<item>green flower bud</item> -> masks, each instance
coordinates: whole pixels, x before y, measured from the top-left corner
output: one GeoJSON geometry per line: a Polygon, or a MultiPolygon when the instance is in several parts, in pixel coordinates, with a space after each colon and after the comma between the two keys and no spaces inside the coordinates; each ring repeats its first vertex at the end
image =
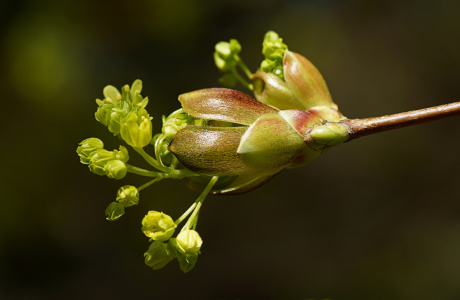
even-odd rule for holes
{"type": "Polygon", "coordinates": [[[147,215],[143,218],[142,223],[142,230],[146,236],[154,240],[165,241],[169,239],[175,231],[176,225],[171,217],[161,212],[153,211],[149,211],[147,215]]]}
{"type": "Polygon", "coordinates": [[[127,168],[124,162],[120,160],[111,160],[105,165],[104,170],[105,174],[110,178],[117,179],[121,179],[125,177],[127,173],[127,168]]]}
{"type": "Polygon", "coordinates": [[[273,31],[268,31],[265,35],[263,43],[263,48],[262,52],[266,59],[261,63],[260,69],[266,72],[270,72],[274,74],[281,79],[284,80],[283,66],[283,62],[284,52],[288,49],[287,45],[282,42],[282,38],[279,37],[277,33],[273,31]]]}
{"type": "Polygon", "coordinates": [[[99,99],[98,104],[100,104],[95,114],[95,116],[96,120],[105,126],[107,126],[110,124],[112,111],[114,107],[113,104],[101,101],[101,103],[99,99]]]}
{"type": "Polygon", "coordinates": [[[203,242],[199,234],[194,230],[182,230],[178,235],[176,239],[178,247],[182,253],[187,254],[198,254],[203,242]]]}
{"type": "Polygon", "coordinates": [[[155,270],[161,269],[169,263],[174,257],[167,244],[163,242],[159,241],[155,241],[151,243],[151,244],[148,250],[144,254],[145,260],[145,264],[155,270]]]}
{"type": "Polygon", "coordinates": [[[241,46],[237,40],[231,38],[230,42],[221,42],[217,43],[215,47],[214,58],[216,66],[222,71],[226,72],[232,70],[236,65],[238,59],[239,59],[238,55],[241,50],[241,46]]]}
{"type": "Polygon", "coordinates": [[[120,133],[121,127],[123,123],[127,113],[124,109],[114,108],[111,113],[110,116],[110,120],[108,124],[108,127],[109,131],[115,135],[117,135],[120,133]]]}
{"type": "Polygon", "coordinates": [[[179,246],[176,238],[171,238],[168,243],[169,249],[173,252],[174,256],[178,259],[180,266],[181,270],[185,273],[186,273],[193,269],[196,264],[198,257],[199,252],[195,253],[185,253],[181,250],[179,246]]]}
{"type": "Polygon", "coordinates": [[[118,220],[125,212],[124,206],[120,203],[116,202],[113,202],[109,204],[109,205],[106,209],[105,213],[106,217],[107,220],[112,221],[118,220]]]}
{"type": "Polygon", "coordinates": [[[127,185],[125,185],[118,190],[116,201],[123,204],[126,207],[137,205],[139,201],[139,192],[135,186],[127,185]]]}
{"type": "Polygon", "coordinates": [[[84,164],[89,164],[90,162],[90,157],[92,153],[99,149],[103,149],[104,144],[103,143],[100,139],[94,138],[88,138],[79,143],[80,146],[78,147],[76,151],[80,158],[80,162],[84,164]]]}
{"type": "Polygon", "coordinates": [[[96,174],[101,176],[106,175],[105,168],[106,164],[110,161],[116,159],[114,153],[110,151],[103,149],[97,149],[96,151],[92,152],[90,156],[88,158],[90,161],[89,167],[90,171],[96,174]]]}
{"type": "Polygon", "coordinates": [[[150,142],[152,138],[152,122],[151,124],[152,117],[149,116],[146,110],[141,108],[140,110],[130,112],[125,119],[121,128],[121,135],[123,139],[128,145],[141,148],[147,146],[150,142]]]}

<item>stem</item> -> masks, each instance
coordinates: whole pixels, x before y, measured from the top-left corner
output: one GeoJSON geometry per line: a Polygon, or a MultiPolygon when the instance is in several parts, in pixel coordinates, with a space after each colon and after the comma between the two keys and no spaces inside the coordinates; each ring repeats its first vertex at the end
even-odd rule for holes
{"type": "Polygon", "coordinates": [[[145,152],[146,151],[142,148],[138,148],[134,147],[132,148],[141,155],[150,165],[159,170],[164,172],[168,172],[168,168],[159,164],[158,161],[145,152]]]}
{"type": "Polygon", "coordinates": [[[149,177],[158,177],[162,176],[163,173],[158,172],[150,171],[137,167],[127,164],[127,168],[128,172],[139,175],[149,177]]]}
{"type": "Polygon", "coordinates": [[[137,188],[138,191],[140,191],[146,188],[152,184],[159,181],[163,179],[164,178],[156,178],[152,180],[137,188]]]}
{"type": "MultiPolygon", "coordinates": [[[[196,222],[195,220],[200,209],[207,195],[215,184],[219,177],[215,176],[211,178],[211,179],[204,190],[203,191],[195,202],[194,205],[196,204],[192,214],[183,228],[182,231],[185,230],[190,229],[196,222]]],[[[174,223],[178,224],[177,221],[174,223]]]]}
{"type": "Polygon", "coordinates": [[[350,137],[348,141],[364,136],[381,132],[405,127],[449,117],[460,115],[460,102],[455,102],[453,103],[417,110],[385,116],[360,119],[349,119],[338,122],[347,127],[350,137]]]}

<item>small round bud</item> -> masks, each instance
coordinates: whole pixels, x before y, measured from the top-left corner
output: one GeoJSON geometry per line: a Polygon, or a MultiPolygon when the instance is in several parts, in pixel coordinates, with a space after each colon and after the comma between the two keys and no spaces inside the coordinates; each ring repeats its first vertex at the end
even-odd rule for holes
{"type": "Polygon", "coordinates": [[[124,162],[120,160],[112,160],[108,162],[107,163],[104,168],[105,174],[110,178],[117,179],[121,179],[125,177],[127,173],[127,168],[124,162]]]}
{"type": "Polygon", "coordinates": [[[154,240],[163,241],[167,240],[171,237],[175,230],[176,225],[171,217],[161,212],[153,211],[149,211],[147,215],[143,218],[142,223],[142,230],[146,236],[154,240]]]}
{"type": "Polygon", "coordinates": [[[154,241],[150,246],[148,250],[144,254],[145,260],[145,264],[155,270],[161,269],[169,263],[174,257],[169,249],[168,244],[160,241],[154,241]]]}
{"type": "Polygon", "coordinates": [[[106,209],[105,213],[106,217],[107,220],[112,221],[118,220],[125,212],[124,206],[120,203],[116,202],[113,202],[109,204],[109,205],[106,209]]]}
{"type": "Polygon", "coordinates": [[[89,164],[90,162],[90,157],[92,153],[99,149],[103,149],[104,144],[103,143],[100,139],[94,138],[88,138],[80,143],[79,146],[76,151],[80,158],[80,162],[84,164],[89,164]]]}
{"type": "Polygon", "coordinates": [[[176,239],[177,240],[177,244],[180,251],[186,254],[198,254],[203,242],[201,238],[198,233],[194,230],[184,230],[179,233],[176,239]]]}
{"type": "Polygon", "coordinates": [[[137,205],[139,201],[139,192],[135,186],[125,185],[118,190],[116,201],[122,204],[126,207],[137,205]]]}
{"type": "Polygon", "coordinates": [[[110,161],[114,159],[115,159],[114,152],[103,149],[96,149],[98,150],[92,152],[90,156],[87,157],[90,161],[89,167],[90,171],[96,174],[101,176],[106,175],[105,168],[106,164],[110,161]]]}
{"type": "Polygon", "coordinates": [[[172,253],[178,260],[181,270],[185,273],[186,273],[193,269],[197,261],[199,253],[185,253],[181,250],[179,246],[176,238],[171,238],[168,244],[169,248],[172,253]]]}

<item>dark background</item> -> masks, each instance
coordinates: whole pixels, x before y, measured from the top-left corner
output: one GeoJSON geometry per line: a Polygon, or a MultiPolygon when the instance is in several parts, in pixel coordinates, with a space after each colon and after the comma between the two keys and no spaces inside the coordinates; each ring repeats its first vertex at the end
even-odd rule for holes
{"type": "Polygon", "coordinates": [[[119,186],[126,184],[140,185],[146,181],[133,174],[119,182],[94,175],[81,165],[75,152],[78,142],[92,135],[103,139],[109,150],[118,147],[117,141],[94,119],[95,99],[102,97],[102,88],[109,83],[119,87],[140,77],[144,84],[143,95],[150,98],[148,109],[154,120],[155,132],[160,129],[160,116],[178,108],[177,95],[197,89],[218,86],[219,75],[212,58],[214,43],[236,37],[243,46],[242,56],[254,72],[261,60],[261,43],[266,30],[276,30],[291,49],[309,58],[323,74],[335,101],[348,118],[370,117],[443,104],[460,100],[460,2],[447,0],[429,1],[279,1],[273,0],[191,1],[4,1],[0,2],[0,87],[1,91],[0,146],[0,298],[5,299],[305,299],[460,299],[460,203],[459,199],[460,133],[457,118],[437,122],[363,138],[330,150],[309,166],[283,172],[264,187],[241,196],[207,198],[197,227],[205,242],[195,270],[183,275],[175,261],[159,272],[144,266],[143,256],[149,242],[140,230],[141,218],[151,209],[163,211],[176,218],[195,200],[197,194],[187,189],[184,182],[163,181],[142,192],[140,205],[129,209],[122,219],[112,223],[105,220],[104,209],[114,198],[119,186]]]}

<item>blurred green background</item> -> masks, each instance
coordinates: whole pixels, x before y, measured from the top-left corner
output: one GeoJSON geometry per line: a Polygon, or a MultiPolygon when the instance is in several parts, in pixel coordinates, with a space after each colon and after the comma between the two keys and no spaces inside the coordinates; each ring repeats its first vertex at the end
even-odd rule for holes
{"type": "Polygon", "coordinates": [[[0,299],[301,299],[460,299],[460,207],[459,190],[460,142],[459,117],[363,138],[332,149],[307,167],[283,172],[266,185],[245,195],[229,197],[208,197],[201,215],[198,229],[205,242],[195,270],[184,275],[175,261],[159,272],[144,266],[143,254],[150,244],[140,230],[141,219],[150,209],[161,210],[177,218],[198,195],[187,189],[184,182],[161,182],[142,192],[140,205],[129,209],[122,219],[112,223],[105,220],[104,209],[115,197],[118,187],[125,184],[141,185],[145,180],[132,174],[120,182],[94,175],[80,163],[75,151],[78,142],[92,136],[102,138],[109,149],[118,147],[116,139],[94,119],[95,101],[107,83],[119,87],[140,77],[144,84],[143,95],[151,98],[148,108],[157,131],[160,127],[160,116],[178,108],[177,95],[193,90],[220,86],[212,57],[215,42],[237,38],[243,46],[242,56],[254,72],[262,59],[261,43],[266,30],[276,30],[291,49],[309,58],[323,74],[335,101],[347,117],[354,118],[376,116],[437,105],[460,100],[460,2],[447,0],[429,1],[332,1],[225,0],[221,1],[87,1],[0,1],[0,79],[2,115],[0,119],[1,146],[0,199],[0,299]]]}

